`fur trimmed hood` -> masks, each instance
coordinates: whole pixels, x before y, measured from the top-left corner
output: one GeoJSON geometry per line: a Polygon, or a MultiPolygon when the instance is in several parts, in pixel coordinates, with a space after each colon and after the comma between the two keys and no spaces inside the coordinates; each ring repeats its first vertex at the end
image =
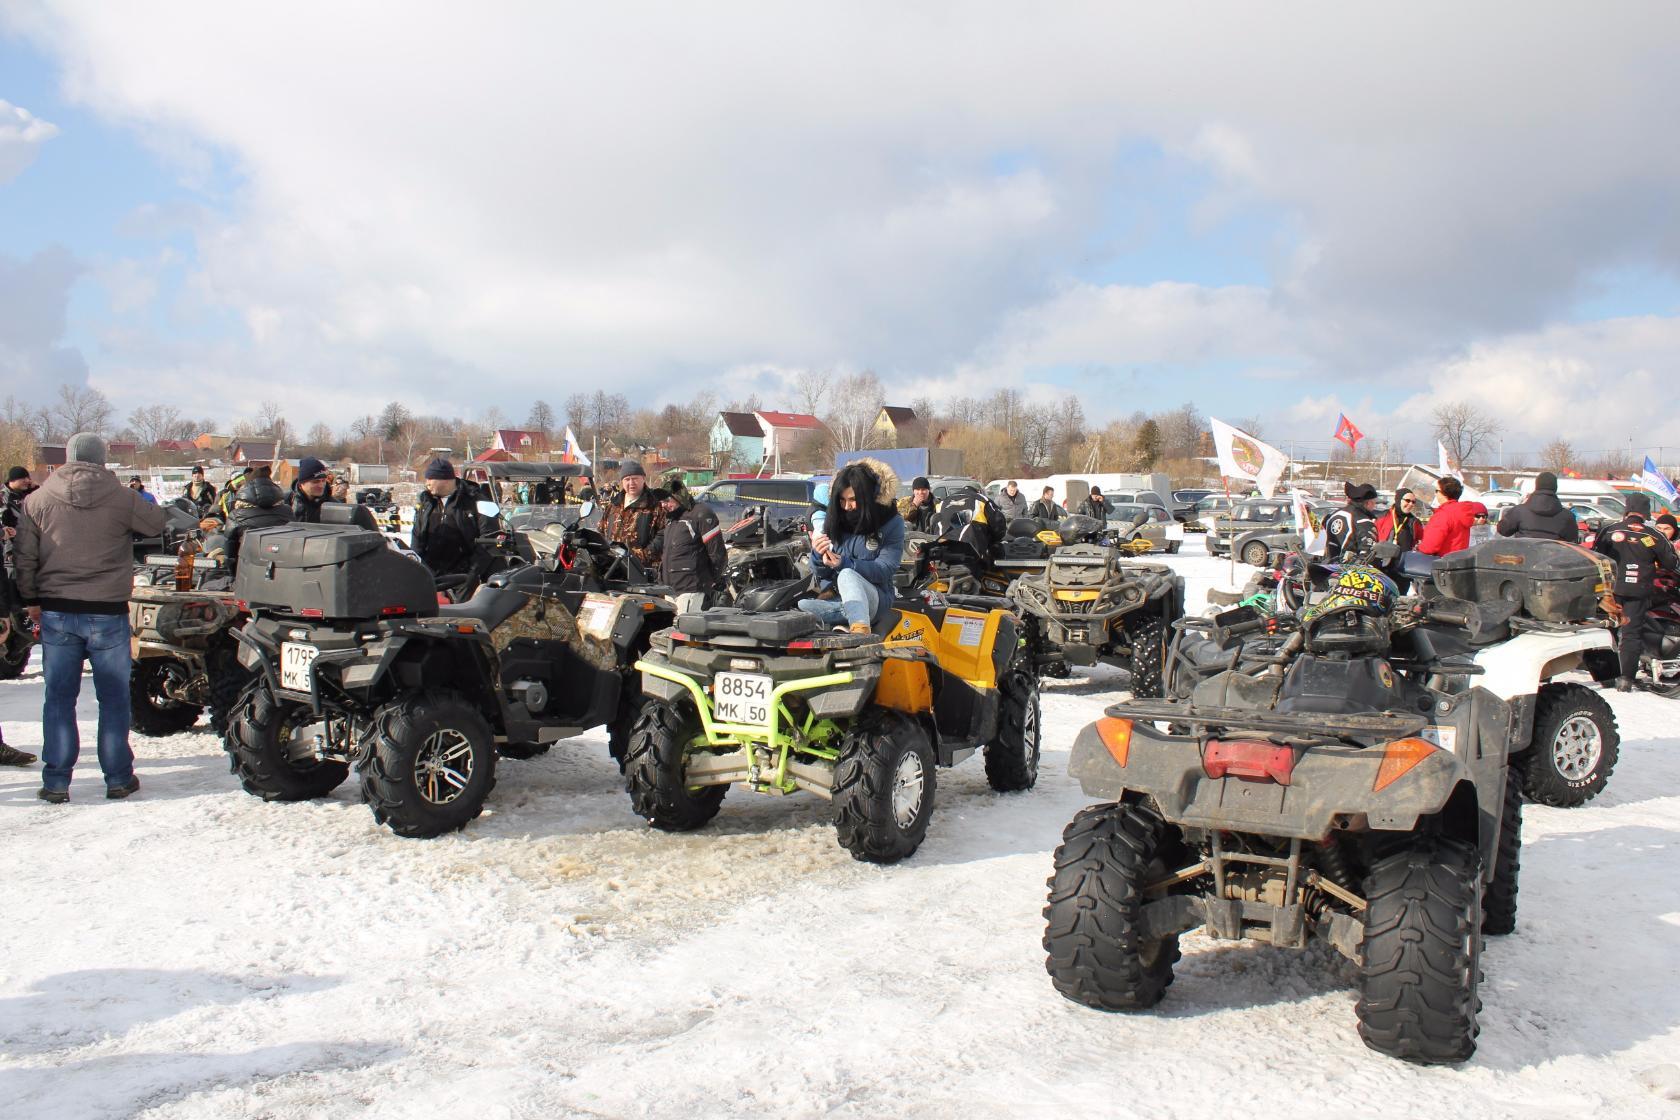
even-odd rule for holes
{"type": "Polygon", "coordinates": [[[878,478],[877,504],[896,508],[900,481],[895,471],[883,461],[873,458],[863,458],[853,462],[866,467],[878,478]]]}

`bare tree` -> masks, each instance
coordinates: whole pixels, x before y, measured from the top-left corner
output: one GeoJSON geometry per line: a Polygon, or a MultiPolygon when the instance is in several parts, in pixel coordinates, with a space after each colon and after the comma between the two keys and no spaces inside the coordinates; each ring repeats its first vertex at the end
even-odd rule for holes
{"type": "Polygon", "coordinates": [[[557,425],[556,415],[553,408],[544,400],[539,399],[533,403],[526,421],[526,425],[528,430],[540,433],[546,437],[554,431],[557,425]]]}
{"type": "Polygon", "coordinates": [[[404,449],[404,465],[413,466],[417,449],[427,443],[428,431],[419,420],[409,416],[398,425],[393,440],[404,449]]]}
{"type": "Polygon", "coordinates": [[[318,422],[309,429],[304,441],[308,448],[327,458],[338,458],[343,450],[331,427],[324,422],[318,422]]]}
{"type": "Polygon", "coordinates": [[[1187,402],[1177,409],[1157,415],[1155,419],[1161,431],[1161,458],[1168,460],[1193,458],[1198,454],[1202,436],[1208,426],[1195,404],[1187,402]]]}
{"type": "Polygon", "coordinates": [[[1576,468],[1577,455],[1571,444],[1562,438],[1558,438],[1549,442],[1541,449],[1539,457],[1540,463],[1545,469],[1559,473],[1576,468]]]}
{"type": "Polygon", "coordinates": [[[46,411],[48,420],[54,430],[51,434],[66,437],[84,431],[103,433],[111,427],[113,410],[107,398],[99,390],[83,386],[61,385],[56,398],[46,411]]]}
{"type": "Polygon", "coordinates": [[[0,419],[0,463],[10,464],[29,464],[35,461],[38,445],[34,432],[29,425],[6,419],[0,419]]]}
{"type": "Polygon", "coordinates": [[[823,419],[830,432],[831,450],[838,451],[870,449],[880,445],[880,433],[874,426],[884,400],[884,391],[877,376],[871,371],[864,372],[840,378],[834,385],[829,415],[823,419]]]}
{"type": "Polygon", "coordinates": [[[800,409],[805,414],[816,415],[831,386],[831,379],[828,374],[814,369],[806,369],[799,372],[794,379],[794,387],[800,409]]]}
{"type": "Polygon", "coordinates": [[[412,417],[409,411],[401,402],[393,401],[387,404],[378,417],[381,438],[395,441],[399,439],[399,429],[412,417]]]}
{"type": "Polygon", "coordinates": [[[159,440],[187,438],[181,429],[191,426],[173,406],[158,404],[136,409],[130,413],[129,424],[136,441],[144,447],[151,449],[159,440]]]}
{"type": "Polygon", "coordinates": [[[1468,402],[1458,401],[1444,403],[1436,407],[1432,414],[1435,437],[1446,447],[1459,469],[1467,468],[1476,451],[1485,447],[1503,430],[1501,422],[1493,415],[1468,402]]]}

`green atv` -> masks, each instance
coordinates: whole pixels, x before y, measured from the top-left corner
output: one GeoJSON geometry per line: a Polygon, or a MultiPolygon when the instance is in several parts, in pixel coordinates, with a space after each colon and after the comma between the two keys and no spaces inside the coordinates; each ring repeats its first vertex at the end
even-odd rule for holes
{"type": "Polygon", "coordinates": [[[983,748],[988,781],[996,791],[1024,791],[1036,782],[1039,757],[1038,680],[1018,638],[1016,620],[999,599],[952,597],[932,603],[902,598],[870,635],[820,631],[813,616],[795,610],[755,614],[724,608],[680,615],[673,628],[657,634],[639,665],[646,702],[631,732],[625,772],[634,811],[662,830],[687,832],[713,819],[730,785],[773,796],[805,791],[831,800],[838,841],[858,860],[887,864],[914,854],[925,836],[934,803],[937,767],[950,767],[983,748]]]}

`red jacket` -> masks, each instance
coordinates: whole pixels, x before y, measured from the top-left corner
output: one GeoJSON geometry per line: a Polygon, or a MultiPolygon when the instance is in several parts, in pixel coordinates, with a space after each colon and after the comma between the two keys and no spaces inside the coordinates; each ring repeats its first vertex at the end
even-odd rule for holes
{"type": "Polygon", "coordinates": [[[1475,517],[1487,514],[1486,507],[1480,502],[1454,501],[1437,508],[1426,525],[1417,551],[1434,556],[1443,556],[1469,547],[1470,532],[1475,517]]]}

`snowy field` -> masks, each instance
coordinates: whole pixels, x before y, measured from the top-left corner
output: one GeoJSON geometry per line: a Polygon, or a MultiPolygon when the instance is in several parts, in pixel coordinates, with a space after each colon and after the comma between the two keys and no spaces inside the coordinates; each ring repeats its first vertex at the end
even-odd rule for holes
{"type": "MultiPolygon", "coordinates": [[[[129,802],[104,802],[93,752],[92,682],[83,687],[83,759],[68,807],[37,803],[38,771],[0,771],[0,826],[6,839],[0,910],[0,1118],[193,1117],[1045,1116],[1680,1117],[1680,791],[1673,701],[1612,695],[1625,742],[1609,791],[1583,810],[1527,809],[1518,933],[1488,942],[1480,1051],[1461,1069],[1419,1069],[1374,1055],[1354,1035],[1352,974],[1331,951],[1288,952],[1187,937],[1177,980],[1158,1012],[1120,1017],[1086,1010],[1056,996],[1043,969],[1041,910],[1052,848],[1083,797],[1064,773],[1072,735],[1118,693],[1123,676],[1101,669],[1091,678],[1046,683],[1044,761],[1038,788],[1016,796],[991,793],[977,758],[939,776],[938,805],[925,847],[906,864],[883,869],[854,862],[835,842],[821,801],[730,795],[712,828],[682,837],[653,832],[632,815],[600,733],[572,741],[531,762],[503,761],[487,813],[463,833],[432,842],[401,840],[375,825],[349,782],[326,802],[268,806],[240,792],[210,734],[136,741],[143,792],[129,802]]],[[[38,751],[41,680],[37,667],[0,688],[6,740],[38,751]]],[[[1231,574],[1192,538],[1182,558],[1194,608],[1231,574]]]]}

